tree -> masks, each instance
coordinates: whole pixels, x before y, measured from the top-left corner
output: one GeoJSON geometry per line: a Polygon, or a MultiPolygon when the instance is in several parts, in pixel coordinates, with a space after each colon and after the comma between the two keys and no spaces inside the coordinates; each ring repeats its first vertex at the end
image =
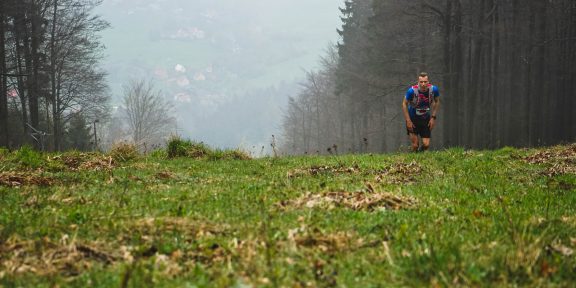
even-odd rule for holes
{"type": "Polygon", "coordinates": [[[164,98],[161,92],[155,89],[152,83],[142,80],[132,81],[124,87],[124,95],[123,102],[126,113],[126,118],[132,139],[134,143],[144,150],[155,145],[161,145],[170,133],[174,130],[176,121],[172,114],[172,107],[164,98]]]}
{"type": "Polygon", "coordinates": [[[94,146],[94,139],[92,139],[93,135],[91,133],[91,126],[86,121],[82,114],[78,113],[72,116],[67,131],[65,139],[66,139],[67,149],[74,149],[80,151],[87,151],[91,150],[94,146]]]}
{"type": "Polygon", "coordinates": [[[333,123],[339,123],[337,142],[355,152],[396,150],[406,139],[402,117],[397,117],[401,99],[420,71],[430,72],[432,82],[440,87],[443,103],[439,126],[434,134],[437,143],[445,147],[458,146],[470,148],[495,148],[505,146],[528,146],[547,145],[576,140],[576,101],[572,101],[576,75],[576,2],[568,0],[549,1],[545,0],[511,1],[485,0],[417,0],[413,1],[391,0],[371,1],[347,0],[341,10],[343,22],[338,50],[337,69],[324,69],[308,77],[305,90],[290,101],[284,125],[288,144],[299,153],[311,143],[318,144],[318,138],[326,138],[326,117],[333,117],[333,123]],[[324,93],[316,93],[317,75],[336,74],[336,99],[343,109],[334,110],[324,93]],[[381,145],[358,145],[358,139],[368,139],[381,145]]]}
{"type": "Polygon", "coordinates": [[[0,100],[0,146],[10,145],[15,146],[32,142],[28,132],[32,129],[51,134],[49,149],[60,150],[63,129],[74,115],[80,113],[88,120],[98,119],[105,120],[108,114],[108,89],[105,79],[106,74],[99,68],[102,49],[97,33],[108,27],[108,23],[91,14],[92,9],[101,3],[101,0],[2,0],[0,4],[0,69],[2,74],[0,93],[4,96],[0,100]],[[20,115],[19,121],[15,122],[15,114],[20,115]],[[7,102],[6,95],[8,91],[11,96],[7,102]]]}
{"type": "Polygon", "coordinates": [[[8,133],[8,117],[7,84],[6,54],[5,35],[6,37],[5,21],[6,17],[5,12],[5,1],[0,1],[0,147],[7,147],[8,145],[9,134],[8,133]]]}
{"type": "Polygon", "coordinates": [[[70,0],[53,0],[50,30],[50,40],[46,48],[49,56],[50,92],[49,103],[51,107],[53,143],[55,149],[59,151],[62,127],[80,110],[86,119],[103,121],[109,117],[108,105],[109,99],[108,90],[105,80],[106,74],[99,69],[98,65],[103,47],[98,41],[97,33],[109,27],[109,24],[98,17],[91,16],[89,12],[102,1],[70,0]]]}

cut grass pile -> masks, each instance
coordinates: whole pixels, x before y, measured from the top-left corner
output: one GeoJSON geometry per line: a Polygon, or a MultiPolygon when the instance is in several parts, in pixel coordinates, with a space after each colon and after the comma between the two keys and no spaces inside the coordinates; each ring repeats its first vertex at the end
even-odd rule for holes
{"type": "Polygon", "coordinates": [[[318,156],[250,159],[240,152],[213,150],[202,144],[180,140],[171,147],[147,156],[138,155],[134,147],[121,147],[108,154],[69,152],[61,154],[42,154],[27,148],[12,152],[0,150],[0,286],[79,287],[172,287],[179,286],[220,287],[417,286],[570,286],[576,279],[576,144],[536,149],[505,148],[494,151],[467,151],[456,148],[443,151],[413,154],[318,156]]]}

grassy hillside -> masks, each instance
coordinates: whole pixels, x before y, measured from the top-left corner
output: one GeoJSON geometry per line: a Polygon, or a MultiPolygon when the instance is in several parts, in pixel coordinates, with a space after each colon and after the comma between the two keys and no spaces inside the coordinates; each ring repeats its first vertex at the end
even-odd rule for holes
{"type": "Polygon", "coordinates": [[[538,149],[503,149],[495,151],[467,151],[460,149],[414,154],[320,156],[233,160],[243,155],[233,151],[215,151],[171,148],[170,155],[188,155],[169,159],[165,150],[145,157],[132,155],[128,148],[106,155],[73,153],[41,155],[28,149],[0,154],[0,286],[16,286],[189,287],[234,287],[267,286],[309,287],[328,286],[364,287],[377,286],[572,286],[576,279],[576,144],[538,149]]]}

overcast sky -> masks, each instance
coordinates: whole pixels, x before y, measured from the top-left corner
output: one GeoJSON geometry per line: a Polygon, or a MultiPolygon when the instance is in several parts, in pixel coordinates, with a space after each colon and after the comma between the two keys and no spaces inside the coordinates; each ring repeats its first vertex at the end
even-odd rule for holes
{"type": "Polygon", "coordinates": [[[290,93],[296,92],[286,88],[304,77],[304,72],[318,68],[319,59],[330,44],[338,42],[336,30],[341,26],[339,9],[343,1],[327,0],[105,0],[95,11],[113,26],[102,34],[107,56],[103,65],[110,75],[109,80],[116,106],[120,101],[123,85],[131,79],[150,79],[161,89],[168,100],[176,104],[179,122],[178,133],[185,137],[220,147],[259,147],[268,143],[271,134],[279,135],[280,115],[290,93]],[[273,90],[262,90],[274,86],[280,89],[276,95],[262,96],[273,90]],[[257,121],[245,121],[246,115],[258,115],[257,121]],[[237,108],[245,111],[233,110],[234,103],[243,103],[237,108]],[[244,105],[251,101],[259,102],[252,105],[244,105]],[[254,122],[266,122],[255,126],[254,122]]]}

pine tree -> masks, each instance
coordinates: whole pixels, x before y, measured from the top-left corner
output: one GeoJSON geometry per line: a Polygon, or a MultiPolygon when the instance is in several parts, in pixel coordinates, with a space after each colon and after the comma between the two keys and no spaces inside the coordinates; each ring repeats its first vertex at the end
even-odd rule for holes
{"type": "Polygon", "coordinates": [[[93,136],[91,133],[91,126],[87,123],[85,118],[81,114],[77,113],[72,116],[67,130],[66,137],[66,143],[68,149],[74,149],[80,151],[88,151],[94,148],[93,136]]]}
{"type": "Polygon", "coordinates": [[[370,84],[366,75],[364,66],[368,60],[363,52],[367,44],[366,25],[371,14],[371,1],[359,0],[348,0],[340,10],[342,14],[341,18],[342,22],[342,28],[338,30],[341,39],[337,46],[339,59],[336,74],[336,93],[340,107],[340,116],[339,127],[340,133],[345,135],[346,143],[340,143],[343,147],[348,147],[353,151],[359,151],[363,147],[361,139],[368,137],[368,120],[370,116],[370,108],[372,105],[370,98],[370,84]]]}

